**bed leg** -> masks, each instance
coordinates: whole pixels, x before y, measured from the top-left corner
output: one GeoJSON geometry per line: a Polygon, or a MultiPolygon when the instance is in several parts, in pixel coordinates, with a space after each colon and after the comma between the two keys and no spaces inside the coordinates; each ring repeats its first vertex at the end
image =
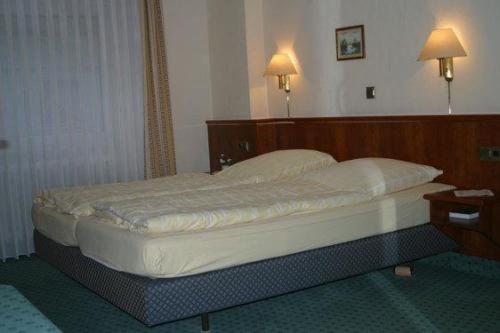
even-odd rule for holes
{"type": "Polygon", "coordinates": [[[405,277],[412,277],[413,273],[413,268],[411,264],[402,264],[404,265],[399,265],[394,267],[394,273],[396,276],[405,277]]]}
{"type": "Polygon", "coordinates": [[[202,333],[206,333],[210,332],[209,325],[209,320],[208,313],[202,313],[201,315],[202,333]]]}

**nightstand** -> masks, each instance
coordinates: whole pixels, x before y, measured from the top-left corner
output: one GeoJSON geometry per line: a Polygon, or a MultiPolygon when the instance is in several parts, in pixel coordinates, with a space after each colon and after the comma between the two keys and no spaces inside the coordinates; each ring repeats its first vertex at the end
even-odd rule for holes
{"type": "Polygon", "coordinates": [[[445,191],[424,195],[424,199],[430,200],[430,215],[431,223],[454,240],[460,245],[459,251],[468,255],[479,256],[500,261],[500,193],[496,192],[494,197],[456,197],[452,191],[445,191]],[[469,208],[476,208],[479,212],[479,217],[468,221],[449,219],[449,212],[469,208]]]}

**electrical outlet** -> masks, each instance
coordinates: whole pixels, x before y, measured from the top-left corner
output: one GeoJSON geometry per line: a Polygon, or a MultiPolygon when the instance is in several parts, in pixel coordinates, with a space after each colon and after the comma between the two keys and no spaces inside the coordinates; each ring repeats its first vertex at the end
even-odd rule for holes
{"type": "Polygon", "coordinates": [[[479,156],[480,154],[480,160],[487,161],[500,161],[500,147],[480,147],[479,156]]]}
{"type": "Polygon", "coordinates": [[[241,152],[244,153],[249,153],[250,151],[250,145],[248,141],[240,141],[238,145],[241,152]]]}

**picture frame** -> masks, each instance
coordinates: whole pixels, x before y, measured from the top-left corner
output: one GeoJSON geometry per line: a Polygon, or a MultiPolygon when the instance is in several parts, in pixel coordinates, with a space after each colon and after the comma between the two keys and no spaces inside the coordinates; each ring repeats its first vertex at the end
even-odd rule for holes
{"type": "Polygon", "coordinates": [[[335,30],[336,38],[336,47],[337,61],[352,60],[357,59],[361,59],[365,58],[365,50],[364,29],[364,25],[357,25],[353,26],[338,28],[335,30]]]}

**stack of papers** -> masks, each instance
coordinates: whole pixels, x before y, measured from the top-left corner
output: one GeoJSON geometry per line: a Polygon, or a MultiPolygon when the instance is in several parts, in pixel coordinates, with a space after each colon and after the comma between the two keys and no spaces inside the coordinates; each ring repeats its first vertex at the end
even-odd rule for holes
{"type": "Polygon", "coordinates": [[[485,189],[481,190],[458,190],[454,191],[455,196],[458,197],[475,197],[490,196],[494,196],[494,193],[490,190],[485,189]]]}

